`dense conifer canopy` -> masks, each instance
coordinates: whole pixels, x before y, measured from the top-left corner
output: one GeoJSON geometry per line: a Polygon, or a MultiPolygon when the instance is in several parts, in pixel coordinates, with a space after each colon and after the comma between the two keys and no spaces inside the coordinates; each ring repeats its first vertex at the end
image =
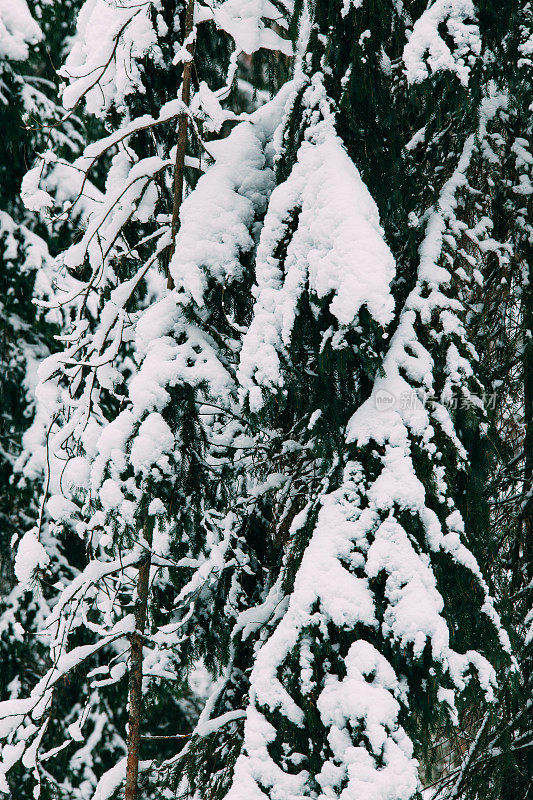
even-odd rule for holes
{"type": "Polygon", "coordinates": [[[0,794],[46,800],[521,800],[532,790],[533,736],[531,721],[533,442],[532,148],[533,9],[530,2],[477,0],[0,0],[0,661],[0,794]]]}

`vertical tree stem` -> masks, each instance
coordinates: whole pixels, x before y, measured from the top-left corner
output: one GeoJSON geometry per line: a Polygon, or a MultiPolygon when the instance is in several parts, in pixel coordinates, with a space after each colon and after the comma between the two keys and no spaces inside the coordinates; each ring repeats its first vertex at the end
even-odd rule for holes
{"type": "Polygon", "coordinates": [[[137,597],[135,607],[135,629],[130,638],[129,708],[127,756],[125,791],[125,800],[137,800],[139,763],[140,728],[142,707],[143,651],[143,638],[146,622],[151,560],[150,549],[152,544],[153,530],[153,518],[147,517],[143,527],[143,536],[147,544],[147,552],[139,566],[137,585],[137,597]]]}
{"type": "MultiPolygon", "coordinates": [[[[524,411],[524,423],[525,433],[523,445],[525,456],[523,485],[525,492],[521,512],[521,535],[519,545],[524,551],[518,553],[515,565],[516,574],[520,575],[520,565],[524,565],[525,571],[522,575],[522,585],[529,586],[533,578],[533,339],[533,290],[530,267],[529,283],[524,287],[523,298],[523,327],[525,342],[523,357],[524,411]]],[[[523,667],[526,684],[530,687],[533,680],[533,667],[529,659],[525,658],[523,667]]],[[[527,263],[532,264],[533,248],[529,247],[527,251],[529,258],[527,263]]]]}
{"type": "MultiPolygon", "coordinates": [[[[176,236],[180,226],[180,211],[183,198],[184,178],[184,165],[187,141],[188,117],[187,113],[182,113],[179,118],[178,126],[177,143],[174,177],[174,192],[171,235],[171,242],[169,250],[167,281],[168,289],[174,288],[174,283],[170,273],[170,262],[175,250],[176,236]]],[[[181,98],[184,104],[188,106],[190,102],[194,47],[194,41],[187,41],[186,49],[190,56],[189,60],[184,63],[183,70],[181,98]]],[[[188,0],[186,9],[185,32],[186,41],[192,35],[194,22],[194,0],[188,0]]]]}

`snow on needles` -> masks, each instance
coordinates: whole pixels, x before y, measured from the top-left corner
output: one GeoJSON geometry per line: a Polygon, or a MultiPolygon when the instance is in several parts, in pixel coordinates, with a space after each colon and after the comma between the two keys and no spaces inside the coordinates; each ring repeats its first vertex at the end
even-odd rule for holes
{"type": "Polygon", "coordinates": [[[113,102],[119,107],[127,95],[135,91],[143,91],[137,61],[144,56],[155,51],[157,40],[150,18],[150,12],[155,3],[126,0],[119,4],[105,0],[86,0],[78,16],[77,31],[72,49],[60,73],[71,82],[63,89],[63,103],[66,109],[74,108],[84,95],[88,112],[102,117],[113,102]]]}
{"type": "Polygon", "coordinates": [[[272,29],[265,24],[263,20],[275,21],[281,28],[287,26],[278,8],[268,0],[226,0],[219,4],[209,4],[196,13],[196,19],[207,19],[210,12],[218,28],[225,31],[233,38],[238,49],[247,54],[252,54],[261,48],[278,51],[288,56],[294,54],[291,41],[283,38],[272,29]]]}
{"type": "Polygon", "coordinates": [[[163,472],[169,471],[169,456],[177,449],[174,436],[161,414],[170,400],[169,388],[179,385],[187,385],[225,403],[233,390],[233,378],[218,354],[216,345],[202,327],[193,323],[187,310],[194,309],[203,313],[204,293],[213,282],[228,285],[242,278],[241,256],[254,248],[254,224],[263,213],[274,183],[272,137],[284,108],[288,86],[276,100],[254,113],[249,120],[238,125],[226,139],[209,143],[215,160],[183,203],[176,251],[170,266],[176,289],[144,311],[136,323],[135,348],[140,365],[129,384],[129,406],[101,430],[97,447],[98,453],[91,470],[91,484],[106,510],[118,510],[126,525],[132,520],[132,502],[123,498],[120,475],[129,461],[139,479],[156,466],[163,472]]]}
{"type": "MultiPolygon", "coordinates": [[[[447,230],[454,230],[458,190],[464,185],[474,149],[474,136],[467,138],[454,172],[442,188],[437,206],[428,217],[425,239],[420,250],[419,280],[407,299],[370,398],[354,413],[347,430],[347,448],[359,458],[371,459],[375,465],[369,473],[357,459],[347,462],[339,488],[322,497],[313,531],[294,581],[287,609],[273,632],[258,649],[250,679],[250,702],[245,723],[243,750],[236,763],[233,783],[225,800],[243,800],[275,797],[281,800],[311,796],[315,780],[320,784],[319,800],[336,797],[342,800],[411,800],[419,783],[411,742],[397,721],[400,708],[409,704],[409,685],[371,643],[379,635],[402,657],[419,661],[425,653],[443,670],[443,683],[436,699],[455,719],[454,697],[475,673],[488,701],[494,700],[495,671],[486,658],[475,650],[454,651],[433,566],[433,553],[442,550],[469,571],[484,595],[480,610],[490,618],[505,650],[510,647],[474,556],[460,540],[465,526],[448,492],[434,441],[435,429],[441,428],[460,464],[465,455],[445,405],[436,401],[431,415],[422,402],[406,408],[392,402],[383,411],[376,399],[380,391],[395,399],[405,390],[422,394],[432,389],[433,357],[419,339],[420,328],[429,327],[435,334],[435,347],[445,352],[453,388],[466,387],[470,374],[457,346],[467,346],[460,318],[461,305],[444,293],[451,276],[441,265],[447,230]],[[302,667],[301,696],[311,691],[331,750],[317,775],[283,769],[268,750],[278,734],[268,717],[281,714],[291,725],[306,727],[306,714],[284,667],[293,653],[302,667]],[[331,638],[336,629],[350,630],[355,639],[344,658],[346,677],[327,673],[321,685],[312,685],[311,654],[306,641],[331,638]],[[414,443],[427,453],[435,474],[436,496],[430,504],[426,495],[433,490],[417,477],[412,452],[414,443]],[[419,543],[402,525],[403,513],[418,517],[427,541],[419,543]],[[446,521],[443,525],[433,506],[436,501],[446,521]],[[375,612],[378,601],[381,611],[379,623],[375,612]]],[[[481,104],[479,134],[483,138],[490,105],[481,104]]],[[[296,517],[290,532],[295,534],[312,514],[296,517]]],[[[499,104],[491,103],[492,114],[499,104]]]]}
{"type": "Polygon", "coordinates": [[[462,84],[467,85],[472,64],[481,51],[481,42],[478,25],[474,22],[476,14],[472,0],[435,0],[421,15],[415,23],[408,42],[405,46],[403,56],[408,82],[413,83],[421,82],[431,74],[441,70],[448,70],[455,72],[462,84]],[[439,33],[439,26],[444,24],[455,46],[453,52],[439,33]]]}
{"type": "Polygon", "coordinates": [[[50,560],[48,553],[32,531],[28,531],[24,535],[19,543],[15,559],[14,570],[18,581],[24,586],[29,585],[34,577],[36,569],[47,567],[50,560]]]}
{"type": "Polygon", "coordinates": [[[38,24],[32,17],[25,0],[0,0],[0,58],[9,60],[22,61],[28,58],[29,52],[29,45],[35,44],[41,40],[42,33],[38,24]]]}
{"type": "MultiPolygon", "coordinates": [[[[70,82],[63,89],[64,108],[71,109],[85,96],[88,112],[103,117],[112,104],[120,109],[126,97],[135,92],[144,92],[139,61],[147,56],[160,64],[163,60],[156,31],[152,22],[160,8],[159,0],[124,0],[119,4],[111,0],[86,0],[78,16],[77,31],[72,49],[60,74],[70,82]]],[[[234,39],[237,50],[251,54],[261,48],[277,50],[291,56],[293,45],[264,23],[273,20],[284,26],[284,20],[278,9],[268,0],[227,0],[219,4],[198,4],[195,14],[195,25],[213,18],[216,25],[234,39]]],[[[11,0],[1,0],[7,4],[11,0]]]]}
{"type": "Polygon", "coordinates": [[[239,280],[242,275],[241,254],[254,248],[252,224],[258,215],[264,213],[269,196],[274,186],[274,176],[272,168],[273,149],[270,140],[281,115],[286,90],[275,100],[251,116],[250,122],[244,122],[237,126],[226,139],[209,142],[209,151],[216,161],[199,180],[196,190],[185,199],[182,209],[182,220],[170,269],[176,288],[184,292],[200,306],[204,305],[204,292],[209,278],[214,277],[220,282],[239,280]]]}
{"type": "Polygon", "coordinates": [[[239,379],[248,396],[252,411],[262,406],[262,390],[282,385],[280,357],[289,345],[300,298],[305,291],[318,300],[329,300],[329,307],[341,330],[355,324],[360,309],[365,306],[376,321],[384,327],[392,318],[393,300],[388,287],[395,271],[394,259],[384,239],[377,208],[334,128],[333,120],[324,100],[324,91],[320,81],[314,79],[304,96],[304,104],[318,106],[325,117],[309,128],[289,178],[275,189],[272,195],[262,231],[256,259],[256,299],[253,320],[244,338],[239,368],[239,379]],[[276,249],[295,220],[296,226],[282,267],[275,255],[276,249]]]}

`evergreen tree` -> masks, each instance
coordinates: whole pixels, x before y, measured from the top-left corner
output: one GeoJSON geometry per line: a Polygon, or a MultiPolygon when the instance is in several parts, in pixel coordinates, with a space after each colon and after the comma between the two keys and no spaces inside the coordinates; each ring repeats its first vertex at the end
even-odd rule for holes
{"type": "MultiPolygon", "coordinates": [[[[277,161],[278,185],[270,200],[255,261],[256,304],[240,355],[239,377],[243,388],[244,412],[264,428],[276,430],[285,459],[271,529],[273,540],[283,551],[283,567],[266,602],[256,611],[261,622],[252,666],[243,747],[231,779],[223,767],[210,784],[193,767],[207,763],[205,747],[189,769],[191,788],[197,797],[413,797],[419,781],[413,754],[428,761],[436,730],[453,726],[480,698],[494,699],[495,675],[488,658],[500,662],[509,645],[472,552],[480,547],[463,498],[470,477],[469,449],[484,436],[479,385],[474,376],[475,354],[465,332],[459,273],[450,273],[462,232],[475,230],[468,191],[491,125],[505,104],[489,84],[469,91],[468,77],[477,67],[478,40],[470,6],[436,3],[415,22],[404,59],[408,82],[397,73],[399,32],[412,22],[395,7],[357,8],[321,3],[304,10],[301,25],[302,55],[277,161]],[[428,93],[439,101],[428,109],[426,158],[419,167],[410,155],[420,137],[421,95],[428,93]],[[458,128],[434,138],[427,134],[451,105],[458,128]],[[395,260],[385,244],[374,205],[343,143],[376,196],[395,260]],[[385,196],[384,169],[391,158],[398,166],[390,175],[394,199],[385,196]],[[408,84],[428,77],[426,50],[433,73],[430,89],[410,90],[408,84]],[[363,109],[357,102],[360,86],[379,87],[363,109]],[[358,136],[368,118],[381,129],[370,141],[358,136]],[[389,132],[391,117],[404,102],[401,130],[389,132]],[[451,50],[438,31],[445,22],[456,46],[451,50]],[[411,181],[398,202],[402,179],[411,181]]],[[[219,753],[236,755],[241,739],[234,731],[216,736],[219,753]]],[[[233,637],[236,650],[251,633],[237,624],[233,637]]]]}
{"type": "MultiPolygon", "coordinates": [[[[23,545],[18,560],[13,557],[24,531],[47,518],[41,493],[47,453],[39,433],[42,414],[35,397],[38,363],[56,347],[55,338],[61,331],[69,312],[48,311],[46,306],[54,305],[55,275],[53,256],[73,236],[81,214],[70,223],[60,220],[53,222],[26,210],[20,197],[21,181],[36,152],[53,146],[60,157],[72,158],[82,143],[83,124],[78,114],[57,127],[65,112],[57,103],[57,79],[49,53],[62,54],[67,37],[72,33],[76,3],[32,3],[32,15],[24,1],[5,5],[0,13],[2,33],[2,100],[0,118],[2,128],[1,275],[2,360],[1,369],[0,540],[2,573],[0,611],[2,675],[0,689],[2,702],[25,695],[50,667],[48,649],[42,639],[42,626],[50,611],[50,602],[57,592],[56,581],[71,581],[80,563],[80,546],[50,536],[45,526],[40,542],[47,545],[33,556],[40,572],[51,565],[43,585],[36,587],[26,569],[23,545]]],[[[50,727],[70,727],[73,698],[66,683],[57,692],[58,715],[50,727]]],[[[14,769],[7,784],[2,772],[1,789],[31,796],[31,772],[14,769]]],[[[46,777],[40,797],[57,797],[57,778],[64,770],[65,762],[61,756],[55,761],[59,773],[42,769],[46,777]]],[[[78,786],[69,796],[86,796],[83,787],[84,776],[90,775],[93,758],[78,766],[78,786]]],[[[54,183],[62,181],[59,168],[49,176],[54,183]]],[[[69,187],[62,185],[63,200],[69,199],[69,187]]]]}
{"type": "Polygon", "coordinates": [[[483,247],[468,252],[478,279],[465,294],[469,306],[468,323],[480,356],[479,371],[485,383],[492,448],[471,453],[474,479],[467,488],[467,504],[478,529],[479,555],[501,606],[507,628],[511,633],[520,668],[501,675],[497,705],[477,709],[462,720],[461,746],[451,746],[446,768],[433,789],[443,797],[499,798],[528,796],[532,778],[531,726],[528,718],[531,693],[531,653],[528,641],[528,613],[531,607],[531,410],[530,397],[532,383],[530,333],[532,304],[529,273],[531,258],[531,107],[530,54],[533,19],[529,2],[517,8],[512,3],[497,11],[488,4],[480,8],[480,24],[485,50],[483,78],[486,85],[490,80],[504,98],[503,112],[496,117],[478,165],[477,191],[470,204],[478,210],[486,230],[483,247]],[[480,497],[486,510],[480,516],[480,497]]]}
{"type": "MultiPolygon", "coordinates": [[[[227,4],[201,10],[197,29],[192,16],[193,4],[169,3],[86,3],[80,12],[76,37],[62,73],[69,81],[62,94],[66,109],[76,109],[84,101],[88,111],[103,118],[110,134],[88,146],[70,168],[70,183],[78,189],[66,210],[74,215],[96,167],[111,153],[111,164],[102,195],[94,200],[84,234],[57,261],[67,280],[56,293],[55,303],[75,310],[64,351],[49,357],[40,368],[41,430],[50,455],[44,491],[52,538],[80,537],[86,546],[81,570],[64,588],[45,624],[50,637],[51,666],[29,695],[3,704],[4,772],[22,757],[40,782],[45,778],[41,743],[49,720],[56,718],[58,686],[76,669],[79,698],[67,726],[51,726],[46,740],[53,755],[89,738],[63,765],[63,775],[55,790],[67,796],[94,788],[93,773],[83,775],[84,754],[100,740],[103,718],[114,716],[111,734],[121,739],[120,710],[128,712],[127,756],[103,773],[95,790],[100,798],[110,796],[125,781],[126,797],[136,797],[140,773],[144,792],[159,794],[156,771],[147,769],[162,747],[145,742],[149,761],[139,762],[141,727],[146,712],[148,738],[189,723],[185,682],[189,668],[216,638],[207,615],[213,584],[225,580],[224,559],[239,577],[250,556],[239,553],[227,489],[226,464],[246,446],[231,407],[234,336],[243,311],[232,308],[241,294],[248,298],[250,277],[245,267],[255,244],[255,227],[264,210],[273,179],[269,144],[273,112],[241,124],[223,143],[209,140],[223,123],[239,121],[219,104],[231,93],[239,52],[278,47],[288,52],[291,47],[261,19],[279,15],[271,5],[252,10],[227,4]],[[168,295],[154,303],[163,286],[158,267],[167,272],[168,295]],[[207,173],[184,201],[184,189],[191,190],[207,162],[207,173]],[[122,679],[129,671],[129,691],[122,679]],[[210,58],[215,40],[217,60],[210,58]],[[185,155],[187,142],[195,155],[185,155]]],[[[51,172],[69,165],[52,151],[24,179],[23,194],[27,208],[47,207],[55,214],[51,172]]],[[[45,524],[25,534],[18,551],[19,571],[29,576],[48,565],[45,524]]],[[[235,576],[222,592],[232,597],[238,594],[235,576]]]]}
{"type": "Polygon", "coordinates": [[[20,497],[19,490],[14,490],[12,482],[13,465],[20,451],[22,434],[27,426],[31,407],[30,393],[34,382],[35,364],[46,354],[51,327],[36,314],[32,301],[36,280],[40,291],[46,291],[50,258],[46,241],[39,237],[21,209],[19,193],[29,143],[23,132],[22,116],[36,101],[39,91],[26,64],[36,60],[35,49],[42,36],[41,28],[31,15],[25,2],[21,1],[3,9],[0,24],[3,30],[0,57],[1,102],[0,110],[2,130],[1,175],[3,188],[1,206],[1,309],[2,333],[0,398],[1,402],[0,433],[0,508],[2,589],[6,589],[12,582],[11,538],[20,524],[28,524],[23,515],[28,503],[28,496],[20,497]]]}

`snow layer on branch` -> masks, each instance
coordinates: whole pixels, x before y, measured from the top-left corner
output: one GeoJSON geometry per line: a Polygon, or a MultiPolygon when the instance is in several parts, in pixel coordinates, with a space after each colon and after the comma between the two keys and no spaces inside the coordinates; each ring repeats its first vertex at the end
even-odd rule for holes
{"type": "Polygon", "coordinates": [[[65,263],[71,270],[81,265],[87,255],[93,268],[98,268],[102,260],[102,255],[107,258],[120,237],[124,226],[131,217],[156,177],[172,165],[172,160],[151,156],[136,161],[126,152],[120,151],[112,158],[112,165],[107,176],[105,198],[99,209],[92,215],[81,241],[71,246],[62,256],[65,263]]]}
{"type": "Polygon", "coordinates": [[[26,208],[31,211],[39,211],[53,206],[53,198],[46,192],[39,188],[39,184],[42,171],[42,164],[39,163],[24,175],[21,186],[21,197],[26,208]]]}
{"type": "MultiPolygon", "coordinates": [[[[267,746],[275,737],[275,731],[258,709],[265,706],[271,711],[277,709],[296,725],[304,726],[304,711],[295,703],[280,679],[280,668],[288,655],[299,643],[304,630],[318,626],[325,636],[329,623],[350,630],[358,623],[374,629],[378,624],[374,614],[374,598],[366,577],[356,577],[343,564],[363,565],[368,548],[367,531],[376,511],[361,510],[359,500],[361,474],[356,464],[347,466],[343,487],[325,497],[311,541],[304,555],[286,613],[272,635],[259,650],[251,676],[251,705],[248,709],[244,732],[245,753],[237,760],[233,783],[226,800],[244,800],[249,797],[308,797],[307,773],[304,769],[296,775],[288,775],[273,762],[267,746]],[[259,789],[259,785],[273,791],[267,795],[259,789]]],[[[409,800],[417,788],[417,763],[412,757],[412,746],[397,720],[402,690],[391,666],[368,641],[354,641],[346,659],[347,676],[342,680],[330,674],[319,693],[316,703],[323,724],[328,730],[328,739],[333,755],[315,777],[321,787],[320,800],[332,797],[363,797],[373,800],[409,800]],[[355,746],[350,731],[358,728],[361,722],[371,745],[371,752],[362,744],[355,746]]],[[[430,597],[425,586],[419,586],[415,602],[424,606],[430,597]]]]}
{"type": "MultiPolygon", "coordinates": [[[[384,468],[367,493],[382,510],[396,506],[417,512],[421,517],[430,551],[443,550],[470,571],[485,595],[485,600],[481,609],[494,623],[504,650],[511,651],[509,643],[476,560],[461,540],[464,524],[459,511],[455,508],[442,477],[442,468],[433,457],[438,450],[433,438],[439,427],[455,449],[460,464],[467,455],[455,432],[449,408],[441,398],[425,402],[433,393],[433,357],[418,339],[416,323],[434,327],[436,314],[443,329],[439,344],[446,352],[447,375],[443,396],[452,396],[462,392],[475,402],[466,385],[472,373],[471,364],[460,354],[455,341],[468,345],[460,316],[461,302],[445,293],[451,275],[441,264],[447,230],[455,232],[458,190],[467,183],[467,175],[475,149],[476,138],[472,135],[466,139],[456,168],[441,190],[438,203],[428,218],[425,237],[420,248],[419,280],[406,300],[399,322],[382,365],[382,374],[376,378],[371,395],[355,413],[347,426],[347,441],[363,447],[373,442],[386,449],[381,459],[384,468]],[[444,530],[435,512],[426,506],[424,487],[413,469],[411,447],[412,438],[420,439],[433,465],[434,480],[439,489],[439,500],[449,511],[444,530]],[[406,396],[411,402],[401,402],[406,396]]],[[[505,98],[490,96],[481,103],[478,134],[481,147],[488,120],[505,104],[505,98]]],[[[492,694],[492,678],[484,679],[493,670],[486,662],[483,666],[475,656],[480,666],[479,677],[488,695],[492,694]]],[[[448,656],[448,663],[453,673],[452,660],[457,665],[460,659],[448,656]]],[[[464,671],[464,664],[455,670],[455,676],[464,671]]],[[[392,552],[395,546],[391,540],[386,548],[392,552]]]]}
{"type": "MultiPolygon", "coordinates": [[[[226,32],[234,39],[237,49],[251,55],[260,49],[276,50],[289,56],[293,54],[293,49],[291,41],[283,38],[271,28],[264,24],[264,20],[274,21],[281,27],[286,27],[286,22],[277,7],[268,0],[227,0],[219,4],[213,4],[209,9],[217,26],[226,32]]],[[[208,12],[205,8],[205,18],[208,12]]],[[[203,8],[200,13],[204,12],[203,8]]]]}
{"type": "MultiPolygon", "coordinates": [[[[108,800],[115,795],[116,790],[121,786],[125,779],[126,773],[127,758],[125,757],[110,769],[106,771],[99,780],[91,800],[108,800]]],[[[139,769],[141,773],[146,770],[152,765],[152,761],[143,761],[139,763],[139,769]]]]}
{"type": "Polygon", "coordinates": [[[422,14],[415,23],[408,42],[404,49],[403,57],[408,81],[412,83],[421,82],[431,74],[441,70],[448,70],[455,72],[462,84],[467,85],[471,67],[475,59],[481,53],[481,41],[478,27],[474,22],[476,15],[473,0],[435,0],[422,14]],[[446,25],[447,32],[453,41],[455,46],[453,52],[439,33],[439,25],[446,25]]]}
{"type": "Polygon", "coordinates": [[[272,146],[269,141],[278,122],[282,105],[278,97],[276,103],[270,103],[252,116],[251,121],[239,124],[227,138],[209,143],[209,151],[216,161],[200,179],[196,188],[184,201],[181,212],[181,225],[176,241],[175,253],[170,264],[170,271],[177,289],[185,292],[199,306],[204,305],[204,293],[208,280],[214,277],[219,283],[238,281],[242,274],[241,255],[254,247],[253,223],[257,216],[263,214],[274,183],[273,171],[268,161],[272,162],[272,146]]]}
{"type": "MultiPolygon", "coordinates": [[[[225,402],[233,390],[233,379],[220,357],[217,345],[201,326],[192,323],[186,309],[203,309],[205,289],[214,282],[226,286],[242,278],[242,255],[255,247],[254,228],[264,211],[274,183],[272,135],[280,120],[289,86],[279,98],[253,114],[249,120],[238,125],[226,139],[209,143],[210,149],[215,160],[183,203],[181,210],[181,224],[170,269],[176,288],[145,311],[136,322],[135,350],[141,365],[129,383],[129,406],[101,430],[96,448],[97,455],[91,469],[91,486],[107,510],[116,509],[125,522],[131,522],[132,502],[123,500],[120,475],[129,462],[140,479],[155,467],[167,473],[172,452],[177,451],[173,435],[161,415],[170,400],[169,389],[177,385],[187,385],[225,402]]],[[[100,317],[107,327],[117,314],[119,297],[114,299],[113,295],[100,317]]]]}
{"type": "MultiPolygon", "coordinates": [[[[395,271],[394,259],[384,239],[377,207],[335,131],[332,119],[328,116],[309,128],[289,178],[275,189],[271,198],[257,253],[254,317],[244,338],[239,369],[239,378],[254,411],[262,405],[262,390],[282,385],[280,357],[289,345],[300,298],[305,291],[318,300],[329,299],[329,307],[341,330],[355,324],[360,310],[364,305],[379,324],[385,326],[392,318],[393,300],[388,287],[395,271]],[[296,222],[283,266],[274,255],[277,247],[287,233],[294,217],[296,222]]],[[[317,82],[305,92],[310,105],[319,104],[324,88],[317,82]]]]}
{"type": "Polygon", "coordinates": [[[411,797],[417,789],[416,761],[412,757],[412,744],[397,722],[400,705],[394,696],[400,693],[399,684],[390,663],[367,641],[356,641],[351,646],[345,660],[346,676],[342,680],[330,675],[316,703],[324,724],[331,728],[328,739],[333,755],[324,765],[317,777],[325,797],[332,797],[331,790],[344,784],[340,797],[376,800],[411,797]],[[354,747],[348,726],[353,729],[362,722],[372,751],[363,746],[354,747]],[[383,767],[377,770],[373,755],[383,755],[383,767]]]}
{"type": "MultiPolygon", "coordinates": [[[[465,456],[448,410],[440,401],[426,407],[423,400],[433,385],[433,358],[416,334],[422,325],[438,335],[436,343],[446,357],[449,388],[466,388],[472,370],[456,343],[468,344],[460,321],[460,302],[446,296],[450,273],[441,266],[447,235],[455,231],[459,189],[465,185],[476,139],[468,137],[455,170],[442,189],[437,207],[428,215],[426,235],[420,251],[419,280],[406,301],[371,396],[354,414],[347,429],[347,441],[374,461],[371,478],[360,462],[348,462],[339,488],[323,497],[314,530],[297,572],[288,607],[274,631],[258,650],[250,679],[250,701],[244,731],[244,742],[227,800],[310,797],[307,771],[288,775],[270,755],[269,746],[277,735],[266,714],[279,713],[295,726],[305,726],[306,714],[285,683],[285,667],[290,656],[298,655],[302,670],[301,690],[304,695],[311,674],[306,637],[327,638],[337,626],[353,632],[355,640],[345,659],[347,677],[328,675],[317,691],[316,705],[333,755],[315,776],[321,787],[319,798],[410,800],[419,784],[410,741],[397,722],[399,705],[408,705],[408,685],[400,683],[391,666],[365,638],[383,637],[397,653],[420,660],[425,653],[441,666],[444,678],[438,698],[453,719],[455,691],[461,691],[474,673],[489,702],[494,697],[495,671],[485,657],[477,651],[456,652],[450,645],[450,634],[432,563],[433,553],[442,550],[469,571],[485,597],[479,609],[492,620],[504,650],[510,648],[475,558],[461,540],[465,527],[448,491],[433,439],[439,425],[460,462],[465,456]],[[414,443],[428,454],[439,496],[429,505],[425,487],[416,472],[412,452],[414,443]],[[406,512],[418,519],[426,540],[419,543],[401,524],[406,512]],[[379,627],[374,611],[377,592],[384,607],[379,627]],[[402,404],[398,401],[406,391],[418,398],[418,402],[402,404]],[[433,508],[436,499],[446,516],[443,525],[433,508]]],[[[480,110],[479,136],[482,140],[489,117],[502,105],[489,97],[480,110]]]]}
{"type": "MultiPolygon", "coordinates": [[[[143,58],[162,59],[157,33],[151,21],[160,7],[158,0],[124,0],[119,4],[111,0],[86,0],[78,16],[77,30],[71,51],[60,74],[70,82],[63,90],[63,105],[70,110],[85,96],[88,112],[103,117],[112,104],[119,108],[127,96],[134,92],[144,92],[139,63],[143,58]]],[[[211,19],[234,39],[237,50],[251,54],[261,48],[280,51],[288,55],[292,55],[292,45],[264,22],[275,20],[282,28],[286,24],[278,9],[268,0],[227,0],[223,2],[196,6],[196,24],[211,19]]]]}
{"type": "Polygon", "coordinates": [[[49,556],[46,551],[33,532],[30,531],[25,533],[18,546],[14,567],[15,574],[19,582],[24,586],[29,585],[33,578],[37,569],[46,567],[50,560],[49,556]]]}
{"type": "MultiPolygon", "coordinates": [[[[352,628],[359,622],[373,628],[377,626],[372,593],[370,592],[367,579],[354,576],[341,563],[343,559],[349,559],[353,548],[353,542],[360,538],[360,527],[357,523],[359,500],[353,478],[349,475],[344,489],[325,497],[312,538],[304,554],[291,596],[288,609],[274,633],[262,647],[257,656],[251,679],[254,693],[259,703],[272,709],[280,708],[285,716],[300,726],[304,721],[303,712],[294,702],[279,680],[277,674],[279,666],[297,642],[301,631],[312,624],[314,609],[318,607],[323,618],[340,627],[352,628]]],[[[363,548],[367,550],[367,544],[363,541],[363,548]]]]}
{"type": "Polygon", "coordinates": [[[150,10],[158,4],[151,1],[125,0],[118,4],[110,0],[86,0],[79,13],[76,32],[71,51],[60,74],[71,82],[63,90],[63,103],[66,109],[72,109],[84,97],[89,112],[102,117],[113,102],[118,107],[130,93],[144,91],[137,62],[148,55],[156,56],[157,38],[150,19],[150,10]]]}
{"type": "Polygon", "coordinates": [[[92,800],[108,800],[120,786],[125,779],[127,758],[123,758],[115,765],[110,769],[106,771],[97,784],[92,800]]]}
{"type": "Polygon", "coordinates": [[[167,454],[171,453],[174,443],[174,437],[169,427],[160,414],[151,413],[144,420],[133,443],[130,455],[132,466],[136,472],[145,473],[149,471],[153,465],[157,465],[165,472],[168,468],[168,459],[167,454]]]}
{"type": "MultiPolygon", "coordinates": [[[[251,115],[248,121],[241,123],[224,139],[209,142],[209,150],[215,162],[200,179],[194,191],[184,200],[180,213],[181,222],[170,270],[177,292],[200,307],[204,306],[204,294],[208,281],[214,279],[221,284],[240,280],[242,273],[241,255],[254,248],[254,221],[264,213],[274,182],[272,166],[274,151],[271,140],[280,122],[287,97],[292,88],[290,82],[281,91],[276,98],[251,115]]],[[[148,312],[150,319],[141,320],[137,328],[138,347],[141,353],[146,352],[147,342],[155,338],[152,325],[157,324],[158,336],[170,330],[168,317],[164,314],[156,324],[156,313],[148,312]]]]}
{"type": "Polygon", "coordinates": [[[0,0],[0,59],[20,61],[27,59],[29,54],[29,45],[35,44],[41,40],[42,33],[38,24],[32,17],[25,0],[0,0]]]}
{"type": "Polygon", "coordinates": [[[71,209],[71,205],[76,201],[76,210],[73,215],[86,224],[91,214],[97,209],[104,199],[103,193],[87,179],[83,180],[83,173],[73,164],[62,162],[57,162],[50,165],[43,175],[40,183],[46,194],[53,197],[56,207],[71,209]]]}
{"type": "MultiPolygon", "coordinates": [[[[387,575],[385,593],[388,603],[381,632],[405,648],[411,645],[418,657],[428,641],[435,658],[458,671],[458,663],[449,647],[447,626],[441,615],[443,603],[427,560],[421,557],[398,522],[387,513],[398,499],[398,491],[385,501],[380,492],[366,492],[361,466],[354,463],[347,466],[342,487],[323,498],[315,530],[303,557],[288,608],[279,625],[258,652],[251,676],[251,706],[245,726],[245,753],[237,763],[233,785],[226,800],[243,800],[255,782],[278,791],[298,779],[297,791],[305,795],[306,773],[288,777],[270,758],[267,747],[274,735],[258,708],[276,709],[297,726],[305,725],[305,715],[282,684],[279,671],[290,652],[297,647],[305,630],[318,625],[325,636],[329,623],[352,631],[358,623],[374,630],[378,625],[374,612],[374,597],[367,581],[383,571],[387,575]],[[363,568],[367,577],[356,577],[346,565],[363,568]],[[367,494],[369,505],[361,509],[361,497],[367,494]]],[[[316,701],[334,756],[331,762],[326,762],[317,778],[322,787],[321,798],[333,797],[347,779],[346,798],[358,797],[357,791],[375,800],[409,800],[417,787],[417,763],[412,758],[412,746],[397,721],[399,699],[405,702],[405,694],[388,663],[367,641],[355,641],[346,659],[347,677],[342,681],[329,677],[316,701]],[[372,748],[370,753],[363,745],[354,747],[348,726],[353,730],[361,720],[372,748]],[[372,683],[363,676],[375,676],[372,683]]],[[[461,675],[469,668],[470,660],[460,657],[461,675]]]]}

